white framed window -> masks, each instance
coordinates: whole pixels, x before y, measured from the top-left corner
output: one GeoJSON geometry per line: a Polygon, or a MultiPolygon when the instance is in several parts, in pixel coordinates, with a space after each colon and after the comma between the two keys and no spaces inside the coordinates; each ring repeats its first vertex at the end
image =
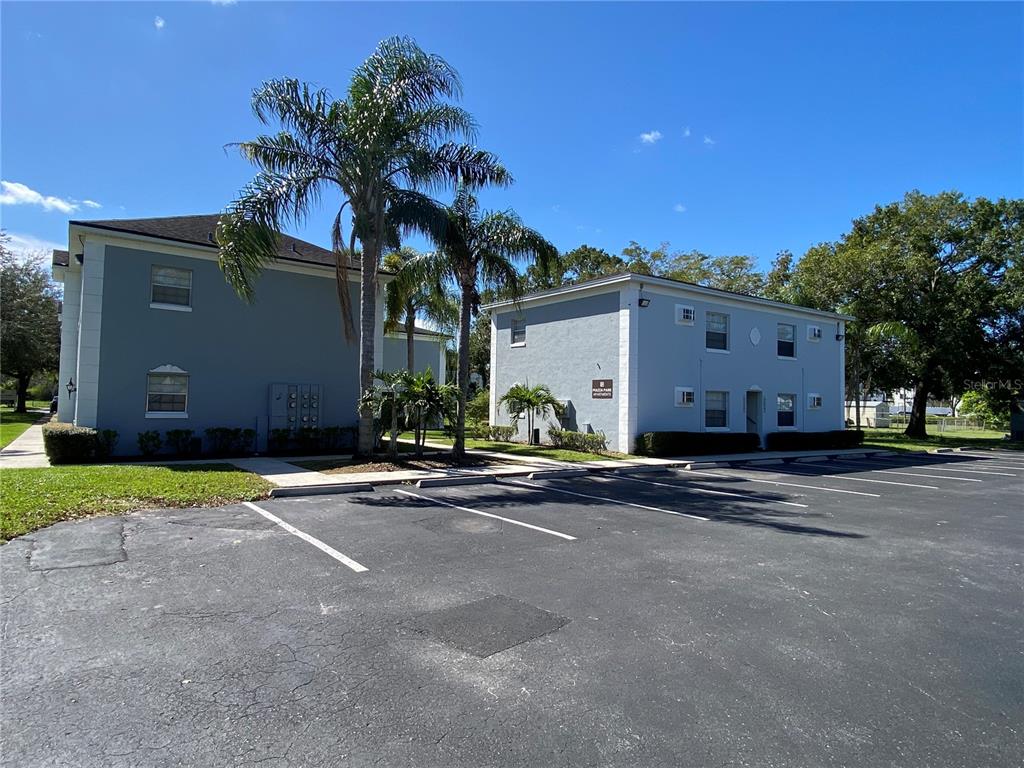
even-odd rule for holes
{"type": "Polygon", "coordinates": [[[810,409],[819,409],[822,407],[823,399],[821,395],[816,393],[809,393],[807,397],[808,405],[806,406],[810,409]]]}
{"type": "Polygon", "coordinates": [[[674,403],[676,407],[693,407],[695,402],[695,392],[693,388],[687,387],[676,387],[674,391],[674,403]]]}
{"type": "Polygon", "coordinates": [[[807,325],[807,340],[814,342],[819,342],[822,338],[822,330],[820,326],[812,325],[807,325]]]}
{"type": "Polygon", "coordinates": [[[795,339],[796,335],[796,326],[791,324],[779,323],[777,326],[777,354],[779,357],[792,358],[796,357],[795,339]]]}
{"type": "Polygon", "coordinates": [[[151,269],[151,307],[191,310],[192,270],[157,265],[153,265],[151,269]]]}
{"type": "Polygon", "coordinates": [[[707,311],[706,316],[706,349],[711,350],[729,351],[729,314],[707,311]]]}
{"type": "Polygon", "coordinates": [[[147,373],[146,418],[187,418],[189,374],[174,366],[162,366],[147,373]]]}
{"type": "Polygon", "coordinates": [[[728,429],[728,407],[729,393],[726,391],[718,391],[710,390],[705,392],[704,402],[705,420],[705,427],[709,429],[728,429]]]}
{"type": "Polygon", "coordinates": [[[512,318],[511,323],[511,345],[525,345],[526,341],[527,326],[525,320],[522,318],[512,318]]]}
{"type": "Polygon", "coordinates": [[[689,305],[675,304],[675,323],[678,325],[686,325],[693,326],[695,319],[695,308],[689,305]]]}
{"type": "Polygon", "coordinates": [[[795,427],[795,405],[796,395],[792,393],[777,393],[777,426],[781,428],[795,427]]]}

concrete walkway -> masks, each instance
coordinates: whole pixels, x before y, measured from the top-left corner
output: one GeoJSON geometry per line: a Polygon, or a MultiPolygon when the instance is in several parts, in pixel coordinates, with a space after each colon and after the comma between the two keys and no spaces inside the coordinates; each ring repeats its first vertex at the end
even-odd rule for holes
{"type": "Polygon", "coordinates": [[[50,464],[44,450],[42,426],[49,421],[50,417],[48,413],[38,411],[40,419],[32,425],[23,433],[4,448],[0,450],[0,469],[49,467],[50,464]]]}

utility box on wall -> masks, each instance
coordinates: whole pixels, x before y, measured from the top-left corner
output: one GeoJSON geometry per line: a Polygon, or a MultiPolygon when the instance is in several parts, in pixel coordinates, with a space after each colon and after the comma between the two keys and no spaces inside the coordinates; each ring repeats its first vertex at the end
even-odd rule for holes
{"type": "Polygon", "coordinates": [[[270,430],[281,429],[298,430],[304,428],[319,428],[321,424],[321,387],[317,384],[270,384],[269,419],[270,430]]]}

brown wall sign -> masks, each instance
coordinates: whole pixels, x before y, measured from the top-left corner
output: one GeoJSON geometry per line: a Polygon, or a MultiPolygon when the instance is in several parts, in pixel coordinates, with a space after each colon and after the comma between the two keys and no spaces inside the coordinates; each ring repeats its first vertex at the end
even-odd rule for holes
{"type": "Polygon", "coordinates": [[[592,381],[592,399],[613,399],[613,380],[609,379],[597,379],[592,381]]]}

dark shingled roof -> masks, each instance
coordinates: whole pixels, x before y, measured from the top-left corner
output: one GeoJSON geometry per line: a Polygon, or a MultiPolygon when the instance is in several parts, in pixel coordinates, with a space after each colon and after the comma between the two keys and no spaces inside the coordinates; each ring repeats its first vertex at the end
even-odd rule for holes
{"type": "MultiPolygon", "coordinates": [[[[216,249],[215,233],[220,214],[197,215],[134,219],[71,221],[72,225],[136,234],[216,249]]],[[[335,257],[332,251],[280,232],[277,258],[281,260],[334,267],[335,257]]],[[[350,265],[353,270],[359,267],[350,265]]]]}
{"type": "Polygon", "coordinates": [[[69,252],[66,250],[62,250],[54,249],[52,253],[52,266],[69,266],[69,252]]]}

